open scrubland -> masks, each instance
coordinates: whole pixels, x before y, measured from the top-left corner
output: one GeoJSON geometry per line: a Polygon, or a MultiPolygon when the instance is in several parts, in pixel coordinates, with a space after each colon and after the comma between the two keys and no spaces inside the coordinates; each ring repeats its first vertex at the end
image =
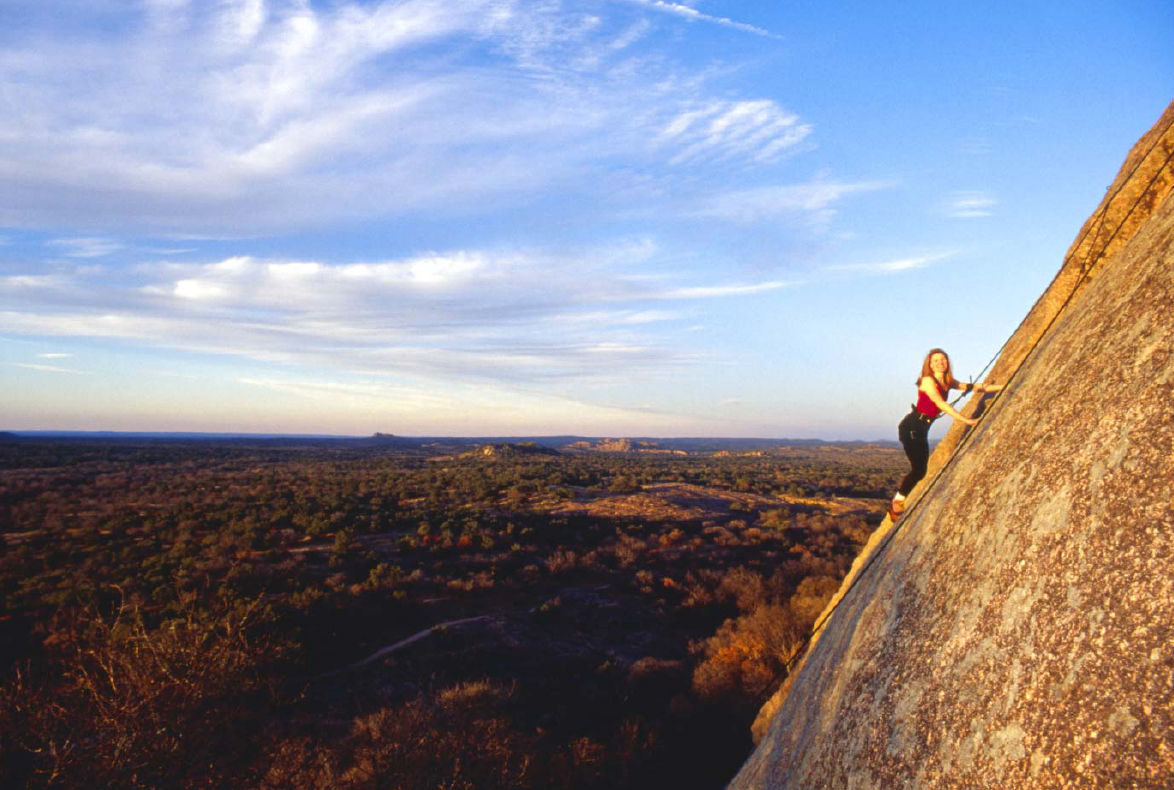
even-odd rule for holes
{"type": "Polygon", "coordinates": [[[5,787],[520,788],[721,787],[750,752],[749,725],[760,705],[785,678],[785,666],[875,525],[904,462],[899,450],[877,445],[798,445],[747,452],[599,452],[582,443],[558,454],[534,446],[502,445],[475,450],[321,443],[28,441],[0,443],[0,785],[5,787]]]}

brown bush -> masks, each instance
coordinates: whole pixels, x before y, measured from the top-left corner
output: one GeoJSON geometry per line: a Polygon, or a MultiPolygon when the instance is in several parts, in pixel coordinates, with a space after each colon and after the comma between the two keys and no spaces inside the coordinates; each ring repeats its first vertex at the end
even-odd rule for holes
{"type": "Polygon", "coordinates": [[[803,632],[808,632],[831,598],[840,588],[840,579],[831,576],[822,575],[805,578],[800,582],[789,602],[796,623],[803,632]]]}
{"type": "Polygon", "coordinates": [[[193,614],[151,630],[137,606],[124,605],[112,621],[91,614],[72,618],[48,641],[51,661],[42,673],[19,673],[0,692],[0,784],[70,788],[219,787],[246,774],[259,716],[274,693],[264,681],[262,668],[277,655],[273,645],[256,639],[254,625],[263,618],[261,606],[257,602],[211,619],[197,619],[193,614]],[[24,776],[4,775],[19,765],[24,776]]]}
{"type": "Polygon", "coordinates": [[[613,548],[614,555],[620,568],[626,568],[638,562],[644,555],[646,548],[645,541],[626,535],[622,535],[617,541],[613,548]]]}
{"type": "Polygon", "coordinates": [[[721,572],[708,569],[689,570],[686,574],[684,586],[685,596],[681,604],[684,607],[703,607],[714,603],[717,599],[717,592],[722,576],[721,572]]]}
{"type": "Polygon", "coordinates": [[[557,574],[573,570],[578,565],[579,559],[575,552],[570,550],[560,549],[554,552],[551,556],[544,561],[548,571],[551,574],[557,574]]]}
{"type": "Polygon", "coordinates": [[[747,613],[769,603],[767,585],[762,575],[743,567],[737,567],[726,572],[722,578],[717,591],[718,600],[728,601],[732,600],[740,612],[747,613]]]}
{"type": "Polygon", "coordinates": [[[760,605],[750,613],[726,621],[711,638],[691,645],[692,653],[703,656],[693,673],[693,689],[702,699],[735,707],[756,707],[769,689],[784,679],[783,668],[786,660],[800,644],[803,635],[788,606],[777,604],[760,605]]]}
{"type": "Polygon", "coordinates": [[[492,788],[535,788],[579,786],[585,777],[593,776],[604,759],[603,746],[582,736],[556,749],[544,749],[539,731],[520,728],[510,714],[518,706],[516,686],[505,686],[487,681],[472,681],[451,686],[430,697],[424,697],[356,719],[349,734],[338,744],[323,744],[307,738],[289,739],[276,750],[268,772],[259,786],[264,790],[307,790],[330,787],[334,790],[431,790],[436,787],[457,790],[488,790],[492,788]]]}

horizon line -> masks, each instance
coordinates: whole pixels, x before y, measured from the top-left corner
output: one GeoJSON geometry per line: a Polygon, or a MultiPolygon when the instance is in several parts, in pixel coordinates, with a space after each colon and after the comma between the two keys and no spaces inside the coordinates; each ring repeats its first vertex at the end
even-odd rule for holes
{"type": "Polygon", "coordinates": [[[813,437],[723,436],[712,435],[666,436],[609,434],[603,435],[559,434],[520,434],[498,435],[483,434],[413,435],[387,433],[378,431],[369,434],[287,433],[276,433],[241,431],[163,431],[40,429],[0,429],[0,435],[34,438],[65,437],[151,437],[291,439],[341,440],[360,440],[380,437],[411,440],[472,440],[483,441],[521,439],[628,440],[672,441],[746,441],[842,444],[899,444],[895,440],[881,439],[828,439],[813,437]]]}

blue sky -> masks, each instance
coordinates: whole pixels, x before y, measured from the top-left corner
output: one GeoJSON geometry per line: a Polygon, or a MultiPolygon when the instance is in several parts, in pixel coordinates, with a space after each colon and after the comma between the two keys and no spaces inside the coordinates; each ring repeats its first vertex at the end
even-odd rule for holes
{"type": "Polygon", "coordinates": [[[579,435],[893,438],[925,350],[944,345],[961,379],[980,370],[1046,286],[1131,147],[1174,97],[1174,4],[1162,2],[883,3],[433,0],[395,2],[4,0],[0,12],[0,428],[432,435],[579,435]]]}

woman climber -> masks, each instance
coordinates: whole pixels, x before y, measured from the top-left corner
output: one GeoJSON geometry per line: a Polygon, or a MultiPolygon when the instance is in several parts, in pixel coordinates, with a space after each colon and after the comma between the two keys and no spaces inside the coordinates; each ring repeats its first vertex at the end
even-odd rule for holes
{"type": "Polygon", "coordinates": [[[996,392],[1002,389],[1002,385],[989,385],[962,383],[953,378],[948,354],[940,348],[934,348],[925,356],[918,382],[918,398],[910,413],[899,422],[899,439],[913,467],[902,481],[888,511],[890,519],[896,522],[905,508],[905,500],[914,487],[926,474],[929,455],[928,436],[929,429],[934,420],[944,412],[972,427],[978,419],[966,418],[945,400],[950,389],[959,389],[965,392],[996,392]]]}

